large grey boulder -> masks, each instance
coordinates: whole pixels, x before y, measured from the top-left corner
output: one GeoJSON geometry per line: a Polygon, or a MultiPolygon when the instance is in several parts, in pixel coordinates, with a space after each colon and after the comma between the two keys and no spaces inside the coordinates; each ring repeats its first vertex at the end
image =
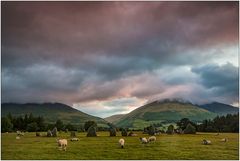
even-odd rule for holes
{"type": "Polygon", "coordinates": [[[115,128],[111,128],[109,129],[110,135],[111,136],[116,136],[116,129],[115,128]]]}
{"type": "Polygon", "coordinates": [[[88,128],[87,138],[88,137],[96,137],[97,135],[96,131],[96,127],[94,125],[88,128]]]}
{"type": "Polygon", "coordinates": [[[56,127],[54,127],[54,129],[52,131],[52,135],[53,137],[57,137],[57,132],[58,132],[56,127]]]}
{"type": "Polygon", "coordinates": [[[127,129],[122,129],[122,133],[121,131],[122,136],[128,136],[128,134],[127,129]]]}
{"type": "Polygon", "coordinates": [[[52,137],[53,136],[51,131],[49,130],[48,129],[47,136],[48,137],[52,137]]]}

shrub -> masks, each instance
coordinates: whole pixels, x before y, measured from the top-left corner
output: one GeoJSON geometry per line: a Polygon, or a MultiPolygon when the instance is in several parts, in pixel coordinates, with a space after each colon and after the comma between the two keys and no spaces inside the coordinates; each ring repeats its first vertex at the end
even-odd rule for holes
{"type": "Polygon", "coordinates": [[[38,130],[38,127],[36,122],[32,122],[32,123],[27,124],[27,126],[26,130],[29,132],[33,132],[38,130]]]}
{"type": "Polygon", "coordinates": [[[88,127],[89,129],[92,125],[93,126],[97,127],[97,123],[94,121],[87,121],[86,123],[85,121],[84,127],[85,131],[88,131],[88,127]]]}
{"type": "Polygon", "coordinates": [[[7,132],[12,131],[13,125],[14,124],[12,124],[10,119],[6,117],[2,117],[1,122],[1,131],[3,132],[7,132]]]}
{"type": "Polygon", "coordinates": [[[193,125],[189,123],[184,131],[184,134],[196,134],[196,129],[193,125]]]}

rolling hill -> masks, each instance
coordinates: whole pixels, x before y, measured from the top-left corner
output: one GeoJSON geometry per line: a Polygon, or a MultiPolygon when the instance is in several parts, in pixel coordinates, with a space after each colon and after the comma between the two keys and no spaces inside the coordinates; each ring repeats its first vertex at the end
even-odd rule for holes
{"type": "Polygon", "coordinates": [[[67,105],[59,103],[45,103],[41,104],[33,103],[20,104],[14,103],[2,103],[1,106],[1,114],[2,116],[6,116],[9,112],[14,116],[18,116],[20,115],[25,116],[23,115],[32,113],[35,116],[43,116],[47,122],[51,123],[55,123],[57,119],[61,119],[64,123],[69,123],[79,125],[84,124],[87,120],[92,120],[97,122],[99,126],[108,127],[106,123],[108,122],[101,118],[89,115],[73,108],[67,105]]]}
{"type": "Polygon", "coordinates": [[[104,118],[105,121],[106,119],[106,121],[114,124],[115,123],[122,118],[125,114],[116,114],[118,115],[114,115],[104,118]]]}
{"type": "Polygon", "coordinates": [[[229,105],[221,103],[215,102],[211,103],[202,105],[199,106],[202,108],[215,113],[219,115],[221,115],[234,114],[239,112],[239,108],[229,105]]]}
{"type": "Polygon", "coordinates": [[[161,101],[155,101],[153,102],[140,107],[125,115],[118,121],[115,124],[120,127],[141,128],[148,126],[153,123],[174,122],[178,121],[182,118],[188,118],[193,121],[199,122],[205,119],[209,119],[213,118],[217,115],[216,114],[207,110],[198,107],[188,102],[184,102],[176,100],[165,100],[161,101]]]}

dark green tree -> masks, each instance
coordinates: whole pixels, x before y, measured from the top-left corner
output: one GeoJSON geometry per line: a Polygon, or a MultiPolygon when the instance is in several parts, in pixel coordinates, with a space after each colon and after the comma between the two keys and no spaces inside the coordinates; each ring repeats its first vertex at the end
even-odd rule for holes
{"type": "Polygon", "coordinates": [[[72,124],[68,123],[69,124],[65,125],[65,130],[68,129],[68,131],[76,131],[76,130],[72,124]]]}
{"type": "Polygon", "coordinates": [[[88,128],[92,126],[97,127],[97,123],[94,121],[87,121],[86,123],[85,121],[84,127],[85,131],[88,131],[88,128]]]}
{"type": "Polygon", "coordinates": [[[59,130],[63,130],[64,126],[63,122],[59,119],[58,119],[55,124],[55,127],[59,130]]]}
{"type": "Polygon", "coordinates": [[[196,128],[190,123],[189,122],[187,126],[184,130],[184,134],[196,134],[196,128]]]}
{"type": "Polygon", "coordinates": [[[45,131],[46,130],[46,126],[45,121],[43,117],[40,116],[35,119],[38,127],[39,132],[40,131],[45,131]]]}
{"type": "Polygon", "coordinates": [[[155,128],[152,124],[149,128],[148,133],[150,135],[154,135],[155,133],[155,128]]]}
{"type": "Polygon", "coordinates": [[[36,132],[38,129],[37,123],[36,122],[32,122],[32,123],[27,124],[26,130],[29,132],[36,132]]]}
{"type": "Polygon", "coordinates": [[[177,126],[183,130],[185,130],[187,126],[189,123],[194,126],[197,126],[187,118],[184,118],[182,119],[181,120],[177,122],[177,126]]]}
{"type": "Polygon", "coordinates": [[[1,131],[4,132],[11,132],[13,129],[12,130],[13,126],[13,125],[8,117],[2,117],[1,122],[1,131]]]}

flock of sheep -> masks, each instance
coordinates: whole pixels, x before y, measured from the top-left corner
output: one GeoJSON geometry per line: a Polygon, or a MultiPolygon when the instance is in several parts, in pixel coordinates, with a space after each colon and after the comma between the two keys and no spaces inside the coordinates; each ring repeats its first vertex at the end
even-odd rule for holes
{"type": "MultiPolygon", "coordinates": [[[[57,143],[59,148],[65,151],[66,151],[67,143],[67,139],[56,139],[57,143]]],[[[151,142],[155,142],[156,141],[156,137],[154,136],[149,137],[148,139],[144,137],[144,138],[139,137],[141,138],[139,138],[142,144],[146,144],[151,142]]],[[[122,148],[124,148],[125,142],[126,141],[122,138],[120,139],[119,140],[119,146],[122,148]]],[[[80,139],[76,138],[71,138],[71,141],[77,141],[80,139]]]]}
{"type": "MultiPolygon", "coordinates": [[[[56,141],[58,145],[59,149],[66,151],[67,146],[68,142],[67,139],[56,139],[56,141]]],[[[147,144],[152,142],[156,142],[157,138],[154,136],[150,136],[149,138],[143,137],[144,138],[140,137],[139,139],[142,144],[147,144]]],[[[124,149],[125,141],[122,137],[118,142],[120,147],[124,149]]],[[[210,140],[203,139],[202,142],[203,145],[210,145],[212,144],[210,140]]],[[[19,131],[17,131],[17,134],[16,139],[20,139],[20,136],[24,136],[24,133],[19,131]]],[[[75,138],[71,138],[70,141],[79,141],[79,138],[73,137],[75,138]]],[[[223,142],[227,142],[229,140],[226,138],[224,138],[219,141],[223,142]]]]}
{"type": "MultiPolygon", "coordinates": [[[[156,142],[157,138],[154,136],[150,136],[149,138],[143,137],[144,138],[140,137],[139,139],[142,144],[147,144],[152,142],[156,142]]],[[[67,144],[67,140],[65,139],[57,139],[57,141],[59,148],[60,148],[66,151],[67,144]]],[[[118,142],[120,147],[123,148],[124,148],[125,142],[125,141],[122,137],[118,142]]],[[[210,145],[212,144],[210,140],[203,139],[202,144],[205,145],[210,145]]],[[[223,142],[227,142],[229,140],[226,138],[224,138],[219,141],[223,142]]],[[[77,141],[80,139],[76,138],[71,138],[71,141],[77,141]]]]}

